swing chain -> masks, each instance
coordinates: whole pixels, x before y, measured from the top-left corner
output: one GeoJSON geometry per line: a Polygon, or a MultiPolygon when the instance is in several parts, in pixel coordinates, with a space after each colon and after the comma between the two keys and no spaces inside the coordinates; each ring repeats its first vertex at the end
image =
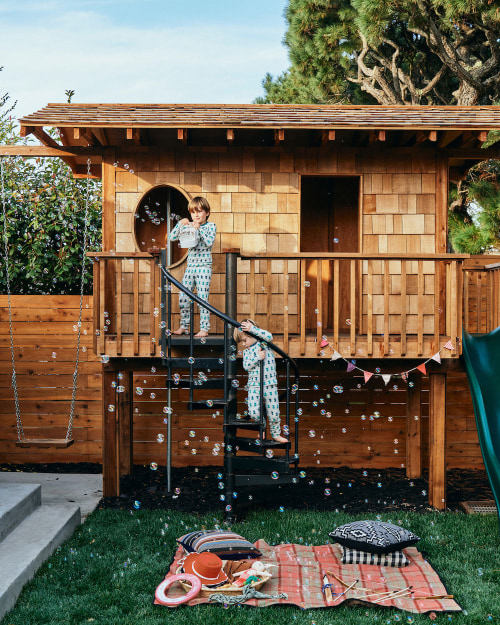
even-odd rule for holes
{"type": "Polygon", "coordinates": [[[11,300],[10,275],[7,228],[7,220],[4,172],[4,160],[3,156],[0,160],[1,192],[1,196],[3,216],[4,231],[3,235],[5,264],[6,272],[6,278],[8,301],[8,312],[10,336],[10,342],[12,365],[12,385],[14,396],[18,440],[25,440],[25,436],[22,424],[20,411],[17,381],[15,366],[14,349],[13,336],[12,313],[11,300]]]}
{"type": "Polygon", "coordinates": [[[82,316],[85,276],[85,264],[88,241],[88,222],[90,186],[91,166],[91,161],[89,156],[87,162],[87,177],[85,193],[85,206],[84,229],[82,256],[81,276],[80,285],[80,297],[79,318],[77,326],[77,342],[75,368],[72,378],[73,382],[72,396],[68,426],[66,437],[66,441],[70,440],[72,435],[77,388],[79,359],[81,336],[82,316]]]}

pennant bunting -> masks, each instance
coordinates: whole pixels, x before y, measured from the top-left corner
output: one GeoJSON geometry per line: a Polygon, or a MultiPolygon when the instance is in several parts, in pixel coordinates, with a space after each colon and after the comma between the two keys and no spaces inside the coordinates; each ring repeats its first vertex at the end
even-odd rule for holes
{"type": "Polygon", "coordinates": [[[420,371],[425,375],[426,375],[426,370],[425,363],[423,363],[416,367],[416,368],[420,371]]]}
{"type": "Polygon", "coordinates": [[[450,339],[444,346],[444,348],[449,350],[453,350],[455,349],[450,339]]]}
{"type": "Polygon", "coordinates": [[[333,350],[333,354],[331,358],[332,361],[334,361],[338,359],[342,359],[342,357],[340,353],[336,350],[333,350]]]}
{"type": "Polygon", "coordinates": [[[441,363],[441,359],[440,354],[438,351],[431,359],[439,363],[441,363]]]}
{"type": "Polygon", "coordinates": [[[402,372],[401,376],[404,382],[405,380],[405,383],[408,379],[408,372],[402,372]]]}
{"type": "Polygon", "coordinates": [[[322,339],[320,345],[322,348],[327,347],[325,346],[329,345],[329,343],[327,339],[322,339]]]}
{"type": "Polygon", "coordinates": [[[387,386],[392,376],[390,375],[392,374],[382,374],[382,376],[385,386],[387,386]]]}
{"type": "Polygon", "coordinates": [[[364,379],[365,383],[367,383],[373,375],[373,373],[366,371],[364,371],[364,379]]]}
{"type": "Polygon", "coordinates": [[[352,371],[355,369],[355,365],[351,362],[348,362],[347,367],[347,372],[351,372],[352,371]]]}

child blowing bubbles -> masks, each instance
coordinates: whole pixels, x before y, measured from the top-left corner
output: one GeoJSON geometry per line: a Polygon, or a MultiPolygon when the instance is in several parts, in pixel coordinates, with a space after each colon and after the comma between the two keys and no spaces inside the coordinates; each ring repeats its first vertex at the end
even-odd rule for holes
{"type": "Polygon", "coordinates": [[[252,420],[258,421],[260,417],[260,362],[263,361],[264,373],[264,401],[270,425],[270,432],[274,441],[287,444],[288,440],[281,435],[279,401],[277,385],[277,379],[275,358],[272,350],[268,347],[259,343],[257,338],[246,333],[251,332],[259,338],[271,341],[273,337],[271,333],[265,330],[258,328],[252,320],[246,320],[241,323],[241,330],[235,330],[235,340],[243,345],[243,367],[248,373],[248,414],[252,420]]]}
{"type": "MultiPolygon", "coordinates": [[[[192,223],[186,218],[179,221],[170,234],[170,240],[178,241],[182,227],[186,225],[191,225],[198,229],[198,240],[197,245],[189,249],[186,270],[182,282],[191,292],[196,285],[197,296],[208,303],[208,299],[212,273],[212,259],[211,250],[215,240],[216,232],[216,224],[207,221],[210,214],[210,205],[204,197],[195,197],[189,202],[188,209],[192,217],[192,223]]],[[[181,316],[180,327],[172,333],[178,335],[187,332],[190,326],[190,299],[182,290],[179,294],[179,304],[181,316]]],[[[210,329],[210,312],[200,305],[200,331],[194,336],[199,337],[207,337],[210,329]]]]}

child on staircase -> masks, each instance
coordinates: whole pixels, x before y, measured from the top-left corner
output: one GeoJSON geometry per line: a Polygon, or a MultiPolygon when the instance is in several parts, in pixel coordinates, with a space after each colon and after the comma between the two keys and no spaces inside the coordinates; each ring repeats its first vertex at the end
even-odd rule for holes
{"type": "MultiPolygon", "coordinates": [[[[211,250],[215,240],[216,232],[216,224],[208,221],[210,213],[210,205],[204,197],[197,196],[189,202],[188,209],[192,217],[192,223],[186,218],[179,221],[170,233],[170,240],[178,241],[182,227],[186,225],[193,225],[198,231],[198,241],[196,245],[189,249],[186,270],[182,282],[191,292],[196,285],[197,296],[208,303],[209,292],[212,274],[212,257],[211,250]]],[[[179,305],[181,316],[180,327],[172,333],[178,335],[188,332],[190,325],[190,299],[182,290],[179,294],[179,305]]],[[[210,329],[210,312],[200,305],[200,331],[194,336],[198,338],[207,336],[210,329]]]]}
{"type": "Polygon", "coordinates": [[[255,336],[269,341],[273,338],[271,333],[258,327],[253,320],[247,319],[241,323],[241,329],[236,329],[234,333],[235,340],[243,345],[243,367],[248,373],[248,416],[255,421],[259,421],[260,417],[260,362],[263,361],[264,373],[263,390],[265,407],[269,420],[271,438],[280,443],[288,443],[287,439],[281,436],[280,415],[275,356],[273,352],[265,343],[259,343],[257,338],[246,332],[252,332],[255,336]]]}

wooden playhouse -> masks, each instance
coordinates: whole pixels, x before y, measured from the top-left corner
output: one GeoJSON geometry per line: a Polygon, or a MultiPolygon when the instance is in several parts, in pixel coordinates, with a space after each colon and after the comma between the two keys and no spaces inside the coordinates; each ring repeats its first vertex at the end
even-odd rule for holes
{"type": "MultiPolygon", "coordinates": [[[[163,461],[156,442],[165,390],[164,305],[159,258],[161,249],[167,249],[171,274],[181,279],[187,252],[166,241],[175,218],[187,216],[188,199],[201,194],[208,199],[217,228],[210,304],[239,318],[251,317],[274,334],[274,342],[298,363],[301,374],[301,429],[296,431],[301,466],[404,467],[410,478],[429,468],[429,502],[438,509],[446,506],[446,468],[482,466],[467,385],[460,363],[462,328],[481,332],[499,326],[499,269],[493,256],[472,258],[447,252],[448,181],[460,179],[475,162],[500,156],[498,148],[481,149],[489,130],[500,128],[499,107],[424,107],[265,105],[174,105],[52,104],[21,120],[23,134],[36,136],[44,146],[2,147],[0,154],[59,156],[71,166],[75,175],[102,177],[102,251],[94,255],[94,291],[88,318],[88,384],[95,389],[92,428],[77,424],[88,460],[103,460],[105,495],[119,494],[119,476],[130,471],[134,462],[163,461]],[[139,398],[135,391],[146,377],[157,392],[139,398]],[[48,135],[45,128],[59,129],[61,145],[48,135]],[[425,378],[416,368],[427,362],[425,378]],[[227,266],[235,275],[228,281],[227,266]],[[228,305],[228,283],[233,298],[228,305]]],[[[174,464],[221,464],[221,455],[211,453],[215,439],[223,440],[221,415],[187,410],[182,389],[171,418],[174,464]]],[[[13,447],[12,409],[8,403],[3,407],[2,451],[6,460],[23,461],[22,451],[13,447]]],[[[34,461],[83,460],[75,445],[58,453],[35,450],[34,461]]],[[[213,316],[211,335],[222,335],[224,322],[213,316]]],[[[3,371],[8,372],[7,340],[1,342],[3,371]]],[[[172,298],[172,321],[177,322],[176,298],[172,298]]],[[[43,420],[34,417],[30,424],[35,432],[43,420]]],[[[0,322],[5,339],[6,326],[4,313],[0,322]]],[[[8,384],[2,385],[2,396],[7,398],[8,384]]],[[[49,426],[60,426],[55,416],[49,426]]]]}

